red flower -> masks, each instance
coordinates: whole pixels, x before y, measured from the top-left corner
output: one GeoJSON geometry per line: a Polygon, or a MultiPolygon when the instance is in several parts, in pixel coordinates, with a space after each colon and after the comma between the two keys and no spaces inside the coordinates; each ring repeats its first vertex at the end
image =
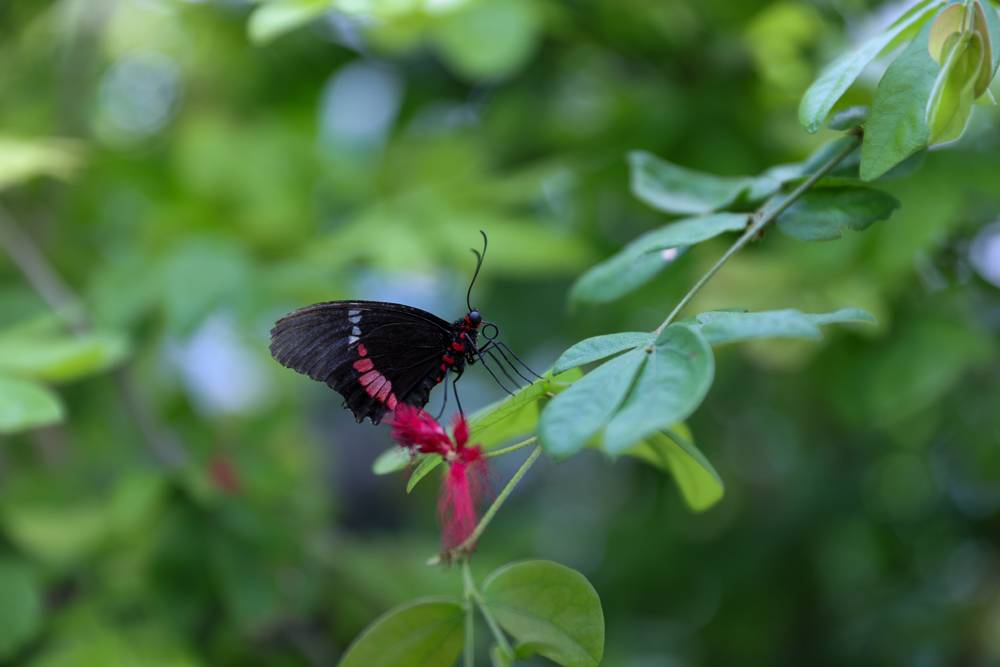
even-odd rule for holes
{"type": "Polygon", "coordinates": [[[439,455],[449,467],[438,503],[438,512],[441,523],[444,548],[449,550],[462,544],[473,532],[477,523],[476,505],[486,493],[486,462],[480,446],[468,446],[469,433],[468,424],[461,414],[457,415],[453,424],[454,441],[434,418],[421,409],[401,403],[394,412],[392,423],[392,437],[402,446],[422,453],[439,455]]]}
{"type": "Polygon", "coordinates": [[[216,487],[226,493],[231,495],[239,493],[241,486],[239,472],[230,457],[224,454],[215,454],[210,458],[208,468],[209,476],[216,487]]]}

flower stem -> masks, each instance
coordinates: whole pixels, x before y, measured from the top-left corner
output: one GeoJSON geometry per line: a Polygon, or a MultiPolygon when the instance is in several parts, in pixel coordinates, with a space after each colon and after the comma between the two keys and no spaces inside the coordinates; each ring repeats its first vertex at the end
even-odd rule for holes
{"type": "Polygon", "coordinates": [[[508,454],[521,449],[530,445],[537,441],[537,436],[533,436],[522,441],[506,447],[499,449],[487,452],[485,457],[492,458],[508,454]]]}
{"type": "Polygon", "coordinates": [[[741,236],[697,282],[688,291],[663,322],[653,332],[658,335],[669,325],[693,298],[711,279],[733,255],[745,246],[782,213],[856,149],[861,139],[860,131],[851,135],[853,140],[822,165],[811,175],[784,198],[775,197],[762,204],[750,217],[750,224],[741,236]],[[776,206],[768,207],[775,201],[780,201],[776,206]]]}
{"type": "Polygon", "coordinates": [[[451,554],[458,554],[467,553],[477,541],[514,489],[541,454],[541,447],[536,447],[510,479],[487,510],[469,537],[459,545],[451,550],[451,554]]]}
{"type": "MultiPolygon", "coordinates": [[[[474,605],[478,607],[486,622],[498,646],[508,659],[513,660],[514,652],[506,636],[501,630],[499,626],[475,585],[471,572],[468,557],[462,560],[462,572],[464,585],[465,597],[467,604],[467,626],[472,626],[474,618],[472,611],[474,605]]],[[[470,651],[469,646],[473,644],[471,631],[467,627],[466,634],[466,664],[468,664],[470,651]]]]}
{"type": "Polygon", "coordinates": [[[475,657],[474,626],[475,618],[474,614],[475,608],[474,598],[475,594],[475,587],[469,566],[468,559],[463,559],[462,564],[462,571],[464,587],[464,595],[466,611],[465,632],[464,655],[463,663],[464,667],[474,667],[475,657]]]}

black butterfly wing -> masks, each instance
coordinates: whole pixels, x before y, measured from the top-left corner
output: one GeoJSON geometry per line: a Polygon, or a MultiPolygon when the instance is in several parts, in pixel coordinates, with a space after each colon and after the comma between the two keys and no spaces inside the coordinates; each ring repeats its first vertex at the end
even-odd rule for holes
{"type": "Polygon", "coordinates": [[[368,301],[336,301],[317,304],[296,311],[280,319],[271,330],[271,353],[279,363],[326,384],[340,393],[358,421],[368,417],[376,425],[399,401],[423,408],[436,382],[442,358],[451,342],[451,324],[428,312],[400,304],[368,301]]]}

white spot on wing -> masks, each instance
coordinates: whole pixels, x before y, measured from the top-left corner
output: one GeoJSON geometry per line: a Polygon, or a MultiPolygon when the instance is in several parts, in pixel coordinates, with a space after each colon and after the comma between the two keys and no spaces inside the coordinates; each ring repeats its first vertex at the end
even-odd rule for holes
{"type": "Polygon", "coordinates": [[[349,318],[354,318],[352,317],[360,316],[361,312],[359,309],[349,309],[348,314],[349,318]]]}
{"type": "Polygon", "coordinates": [[[351,332],[353,336],[359,336],[361,335],[361,331],[359,327],[355,325],[352,329],[352,332],[351,332]]]}
{"type": "Polygon", "coordinates": [[[348,344],[351,345],[358,341],[360,337],[352,335],[348,337],[348,344]]]}
{"type": "Polygon", "coordinates": [[[361,320],[361,315],[359,314],[357,315],[349,316],[349,321],[353,324],[359,324],[361,320]]]}

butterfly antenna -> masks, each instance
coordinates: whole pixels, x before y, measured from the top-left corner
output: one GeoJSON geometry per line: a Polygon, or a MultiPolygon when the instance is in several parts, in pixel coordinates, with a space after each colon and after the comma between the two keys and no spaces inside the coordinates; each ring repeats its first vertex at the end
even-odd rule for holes
{"type": "Polygon", "coordinates": [[[469,311],[473,310],[471,303],[471,292],[478,276],[486,253],[488,242],[487,236],[484,231],[480,230],[484,242],[483,244],[482,253],[472,248],[471,250],[477,259],[477,265],[472,279],[470,282],[467,293],[467,304],[469,311]]]}

